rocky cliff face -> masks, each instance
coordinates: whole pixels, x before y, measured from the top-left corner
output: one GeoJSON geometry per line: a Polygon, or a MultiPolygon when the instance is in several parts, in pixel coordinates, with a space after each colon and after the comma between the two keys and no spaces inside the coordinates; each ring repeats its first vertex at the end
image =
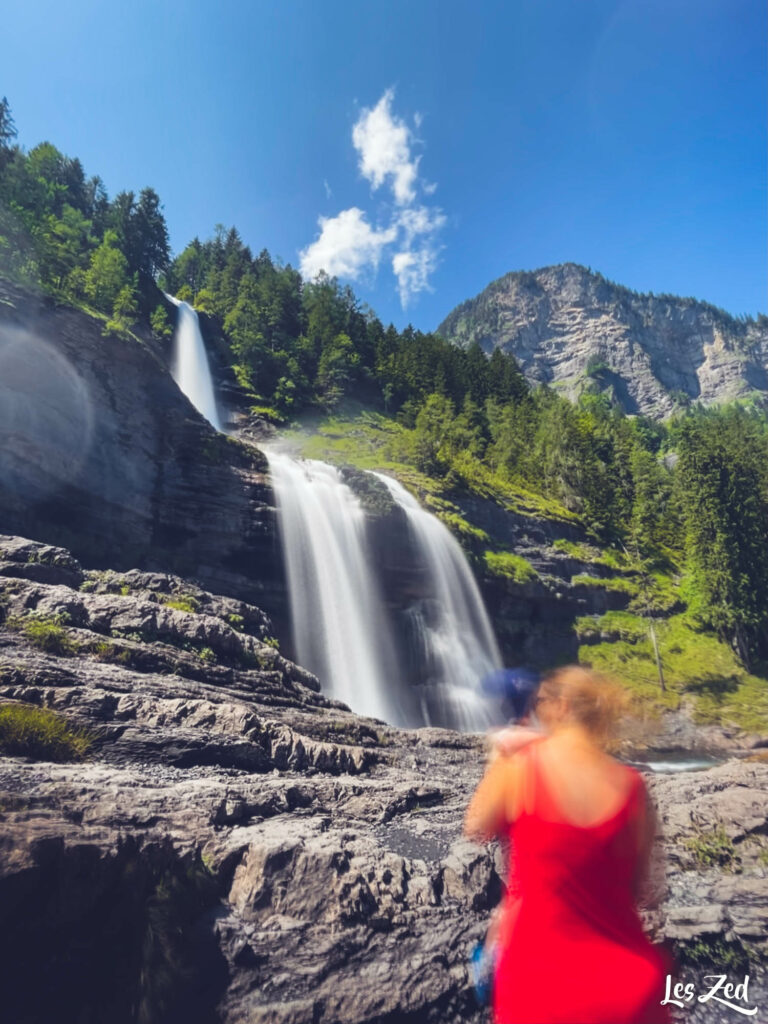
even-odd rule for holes
{"type": "Polygon", "coordinates": [[[462,346],[478,341],[487,353],[498,347],[513,354],[529,381],[557,386],[572,398],[580,393],[590,376],[597,386],[610,390],[627,412],[661,417],[670,413],[680,401],[691,400],[710,404],[757,393],[768,396],[768,322],[742,322],[707,304],[671,296],[640,295],[606,281],[603,277],[573,263],[527,272],[513,272],[492,283],[482,293],[455,308],[437,328],[440,334],[462,346]]]}
{"type": "Polygon", "coordinates": [[[171,377],[163,352],[150,337],[102,336],[102,321],[0,282],[0,528],[66,546],[92,567],[163,569],[198,578],[205,586],[267,605],[278,615],[282,606],[282,570],[275,532],[273,503],[265,459],[256,448],[216,433],[188,402],[171,377]]]}
{"type": "MultiPolygon", "coordinates": [[[[0,757],[0,926],[5,934],[3,1012],[18,1024],[91,1020],[284,1024],[480,1024],[488,1018],[472,1000],[468,953],[483,935],[501,888],[504,860],[498,850],[476,846],[461,839],[463,810],[483,768],[481,740],[431,728],[408,732],[357,716],[318,693],[316,681],[273,649],[264,613],[243,601],[215,596],[174,575],[85,571],[67,551],[6,535],[0,538],[0,709],[29,703],[55,709],[96,735],[94,752],[84,763],[59,763],[23,757],[0,757]],[[46,623],[59,625],[55,645],[39,629],[46,623]]],[[[750,972],[752,1004],[766,1005],[764,964],[768,900],[766,853],[768,764],[731,761],[709,771],[648,780],[661,809],[658,849],[667,898],[644,916],[652,934],[675,941],[694,965],[680,969],[682,981],[724,960],[729,977],[750,972]]],[[[720,1022],[712,1002],[682,1017],[687,1022],[720,1022]]]]}
{"type": "MultiPolygon", "coordinates": [[[[66,546],[87,566],[179,573],[214,591],[256,603],[270,614],[274,633],[290,651],[290,627],[273,496],[264,457],[256,446],[216,433],[179,391],[168,370],[169,353],[150,337],[103,337],[101,321],[0,282],[0,530],[66,546]]],[[[571,587],[570,576],[584,570],[550,548],[557,535],[582,539],[578,529],[514,515],[491,502],[472,499],[467,513],[503,545],[524,553],[547,580],[521,587],[486,578],[483,584],[506,659],[544,666],[576,655],[576,638],[571,625],[576,616],[622,606],[622,595],[571,587]]],[[[348,470],[348,477],[367,511],[377,571],[407,647],[412,629],[406,610],[423,589],[426,567],[413,560],[406,522],[384,488],[368,475],[348,470]]]]}

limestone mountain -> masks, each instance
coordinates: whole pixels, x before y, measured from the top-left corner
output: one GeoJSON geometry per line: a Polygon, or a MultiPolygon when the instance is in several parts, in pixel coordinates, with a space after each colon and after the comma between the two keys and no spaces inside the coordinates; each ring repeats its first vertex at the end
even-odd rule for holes
{"type": "Polygon", "coordinates": [[[456,307],[438,327],[438,332],[463,348],[477,341],[488,354],[497,347],[514,355],[529,382],[549,384],[573,398],[586,389],[607,391],[629,413],[663,417],[692,400],[708,404],[749,397],[768,398],[768,318],[737,318],[707,303],[669,295],[640,294],[606,280],[603,276],[572,262],[528,272],[511,272],[491,283],[482,293],[456,307]]]}

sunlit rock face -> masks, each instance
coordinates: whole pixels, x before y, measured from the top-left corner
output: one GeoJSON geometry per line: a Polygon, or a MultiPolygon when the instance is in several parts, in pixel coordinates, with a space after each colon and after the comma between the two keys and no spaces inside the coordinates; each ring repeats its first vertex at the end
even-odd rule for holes
{"type": "Polygon", "coordinates": [[[262,453],[217,433],[196,411],[173,380],[163,352],[148,338],[102,336],[102,322],[3,283],[0,313],[0,529],[66,545],[88,565],[171,569],[196,577],[220,591],[250,597],[279,608],[282,573],[276,548],[273,507],[262,453]]]}
{"type": "Polygon", "coordinates": [[[511,272],[488,286],[482,293],[456,307],[437,328],[440,334],[462,346],[477,341],[487,353],[498,347],[512,354],[531,383],[548,383],[573,398],[586,389],[605,391],[628,412],[663,417],[687,400],[709,404],[757,393],[768,397],[768,322],[744,322],[706,303],[672,296],[638,295],[580,266],[568,263],[531,272],[511,272]]]}

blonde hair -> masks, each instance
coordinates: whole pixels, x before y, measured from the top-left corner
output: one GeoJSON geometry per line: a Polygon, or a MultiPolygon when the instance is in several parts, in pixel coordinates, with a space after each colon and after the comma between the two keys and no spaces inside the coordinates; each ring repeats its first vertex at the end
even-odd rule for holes
{"type": "Polygon", "coordinates": [[[562,700],[566,708],[566,718],[583,727],[595,742],[604,747],[613,746],[618,739],[619,723],[628,710],[627,694],[618,684],[594,671],[578,666],[568,666],[551,673],[544,678],[540,686],[538,696],[538,701],[562,700]]]}

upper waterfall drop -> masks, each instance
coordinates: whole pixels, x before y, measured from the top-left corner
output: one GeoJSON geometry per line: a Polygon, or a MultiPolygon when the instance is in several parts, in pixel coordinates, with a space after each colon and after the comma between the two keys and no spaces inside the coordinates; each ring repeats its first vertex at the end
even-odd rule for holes
{"type": "Polygon", "coordinates": [[[486,728],[489,724],[488,705],[479,688],[481,678],[502,664],[497,642],[477,584],[459,543],[443,523],[420,505],[398,480],[376,472],[376,477],[386,485],[395,501],[405,512],[417,554],[426,564],[431,593],[415,605],[412,611],[414,626],[422,646],[426,671],[425,692],[428,700],[422,701],[422,711],[428,724],[436,715],[441,723],[468,730],[486,728]]]}
{"type": "Polygon", "coordinates": [[[270,467],[279,515],[279,525],[288,582],[296,660],[318,676],[333,697],[342,700],[356,712],[380,718],[394,724],[404,724],[397,700],[400,678],[387,616],[376,577],[372,572],[367,544],[365,516],[359,502],[336,468],[318,461],[301,460],[264,448],[270,467]]]}
{"type": "Polygon", "coordinates": [[[196,408],[216,430],[223,432],[223,427],[219,417],[207,355],[201,332],[197,313],[191,305],[166,293],[166,298],[177,306],[179,312],[174,337],[174,354],[171,374],[181,390],[196,408]]]}

